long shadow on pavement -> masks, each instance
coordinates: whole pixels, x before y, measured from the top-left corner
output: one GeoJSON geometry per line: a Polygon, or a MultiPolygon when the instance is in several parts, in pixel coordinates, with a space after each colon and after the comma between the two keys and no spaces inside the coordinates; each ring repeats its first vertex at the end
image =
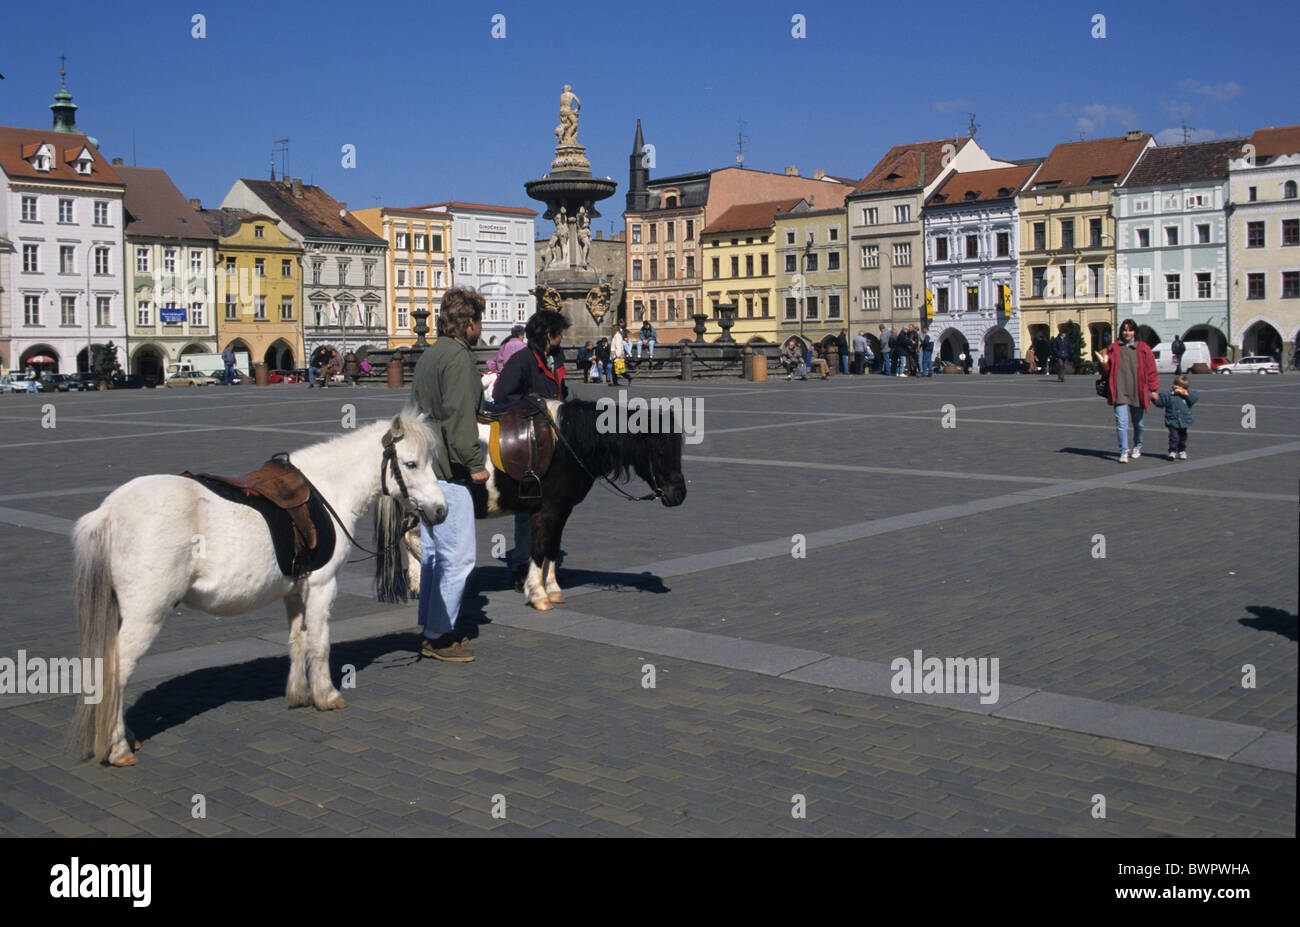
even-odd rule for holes
{"type": "Polygon", "coordinates": [[[1274,632],[1294,642],[1298,639],[1297,626],[1300,621],[1300,616],[1291,614],[1284,610],[1268,606],[1262,606],[1252,605],[1245,608],[1256,617],[1239,619],[1239,623],[1257,630],[1274,632]]]}

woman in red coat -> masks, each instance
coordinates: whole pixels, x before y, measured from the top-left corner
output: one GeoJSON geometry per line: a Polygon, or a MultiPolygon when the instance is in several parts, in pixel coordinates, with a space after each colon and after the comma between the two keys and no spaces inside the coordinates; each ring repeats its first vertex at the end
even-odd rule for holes
{"type": "Polygon", "coordinates": [[[1109,381],[1111,400],[1113,406],[1121,464],[1128,464],[1130,457],[1128,434],[1130,419],[1134,429],[1134,441],[1131,455],[1134,460],[1141,457],[1145,410],[1149,407],[1151,391],[1159,389],[1159,379],[1154,355],[1150,347],[1137,339],[1137,326],[1134,320],[1126,319],[1121,323],[1119,340],[1111,344],[1104,355],[1098,355],[1109,381]]]}

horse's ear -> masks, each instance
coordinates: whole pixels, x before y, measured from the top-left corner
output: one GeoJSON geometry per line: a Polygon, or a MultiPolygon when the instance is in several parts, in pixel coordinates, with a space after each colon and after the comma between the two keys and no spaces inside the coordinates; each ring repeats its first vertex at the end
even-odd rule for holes
{"type": "Polygon", "coordinates": [[[401,414],[399,412],[394,418],[390,424],[390,431],[394,438],[400,438],[404,433],[404,427],[401,414]]]}

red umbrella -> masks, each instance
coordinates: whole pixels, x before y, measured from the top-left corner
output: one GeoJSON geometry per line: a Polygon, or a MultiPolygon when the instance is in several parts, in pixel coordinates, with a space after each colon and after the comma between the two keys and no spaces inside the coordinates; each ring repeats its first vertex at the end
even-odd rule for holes
{"type": "Polygon", "coordinates": [[[46,364],[50,364],[55,362],[53,358],[45,355],[37,355],[27,359],[26,363],[46,364]]]}

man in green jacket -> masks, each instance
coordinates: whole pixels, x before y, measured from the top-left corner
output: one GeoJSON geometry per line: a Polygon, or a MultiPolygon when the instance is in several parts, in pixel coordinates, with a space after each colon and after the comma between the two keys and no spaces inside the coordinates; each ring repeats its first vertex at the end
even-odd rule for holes
{"type": "Polygon", "coordinates": [[[431,530],[421,524],[421,574],[418,616],[423,632],[420,655],[448,662],[471,662],[476,657],[465,645],[468,638],[455,628],[465,586],[477,558],[474,508],[469,484],[486,482],[489,476],[478,437],[477,416],[482,409],[483,395],[471,348],[480,338],[485,299],[472,290],[452,289],[443,294],[437,325],[439,338],[424,351],[415,369],[411,401],[427,415],[438,442],[433,466],[448,507],[446,520],[431,530]]]}

